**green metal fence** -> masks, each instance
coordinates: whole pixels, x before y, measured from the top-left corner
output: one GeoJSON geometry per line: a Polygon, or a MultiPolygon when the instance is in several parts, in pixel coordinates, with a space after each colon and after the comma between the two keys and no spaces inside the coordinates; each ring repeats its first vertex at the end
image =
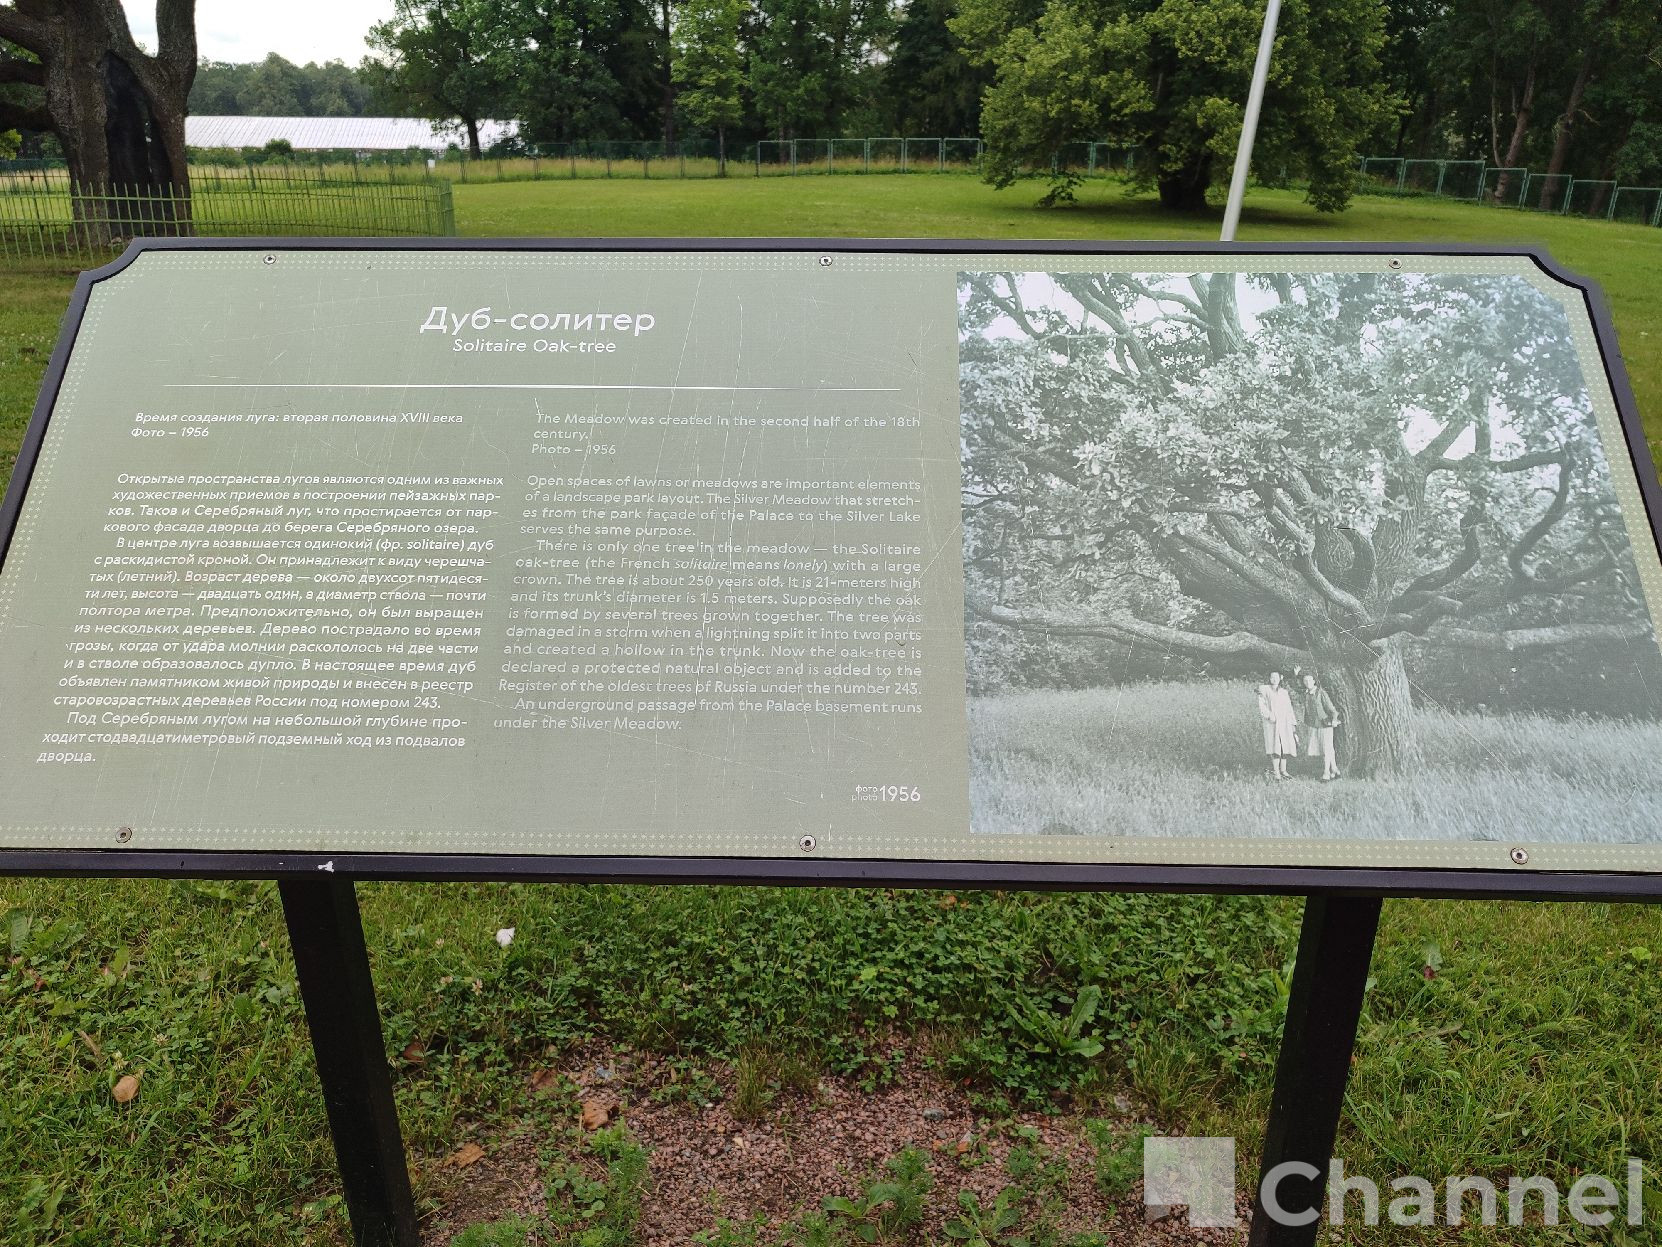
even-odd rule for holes
{"type": "Polygon", "coordinates": [[[1662,187],[1624,187],[1618,187],[1612,196],[1609,218],[1613,220],[1653,226],[1662,226],[1662,187]]]}
{"type": "Polygon", "coordinates": [[[438,180],[411,185],[330,181],[316,178],[295,179],[264,172],[254,176],[196,176],[188,193],[170,187],[76,186],[65,178],[13,172],[0,174],[0,258],[53,257],[102,258],[119,251],[130,238],[142,236],[447,236],[456,233],[450,184],[438,180]]]}
{"type": "Polygon", "coordinates": [[[1662,189],[1651,187],[1626,187],[1607,179],[1581,179],[1569,174],[1537,174],[1525,168],[1488,166],[1482,161],[1430,160],[1367,156],[1359,161],[1357,178],[1359,192],[1390,195],[1429,195],[1554,214],[1662,226],[1662,189]]]}
{"type": "Polygon", "coordinates": [[[859,138],[761,140],[750,148],[750,160],[755,176],[852,173],[960,172],[979,170],[984,145],[976,138],[876,136],[859,138]]]}

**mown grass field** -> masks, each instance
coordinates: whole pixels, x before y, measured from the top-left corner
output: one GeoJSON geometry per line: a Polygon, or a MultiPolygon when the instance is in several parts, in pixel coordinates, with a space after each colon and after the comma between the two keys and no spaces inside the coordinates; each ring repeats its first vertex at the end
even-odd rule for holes
{"type": "Polygon", "coordinates": [[[1349,777],[1332,785],[1310,781],[1311,760],[1294,761],[1295,783],[1267,780],[1253,688],[1245,684],[1170,682],[1076,691],[1032,691],[971,700],[972,805],[976,830],[1040,834],[1094,834],[1172,837],[1467,840],[1493,838],[1500,829],[1517,842],[1606,842],[1634,835],[1662,839],[1662,724],[1614,720],[1556,721],[1537,716],[1464,714],[1420,706],[1414,722],[1426,759],[1417,774],[1389,781],[1349,777]]]}
{"type": "MultiPolygon", "coordinates": [[[[1299,910],[1293,900],[974,894],[947,908],[931,893],[468,885],[368,885],[360,891],[419,1195],[430,1202],[457,1178],[439,1162],[468,1140],[488,1145],[509,1122],[560,1127],[575,1106],[528,1095],[525,1070],[591,1035],[703,1062],[786,1048],[825,1066],[883,1077],[896,1045],[927,1053],[989,1097],[1083,1102],[1127,1092],[1175,1131],[1239,1134],[1248,1167],[1265,1101],[1299,910]],[[1091,986],[1105,1001],[1090,1030],[1106,1047],[1093,1061],[1042,1051],[1039,1035],[1091,986]],[[421,1065],[397,1057],[415,1039],[427,1052],[421,1065]],[[519,931],[506,951],[492,937],[504,925],[519,931]]],[[[340,1243],[343,1217],[275,890],[268,883],[0,880],[0,1202],[0,1245],[340,1243]],[[124,1073],[142,1075],[137,1098],[118,1106],[109,1091],[124,1073]]],[[[1387,904],[1339,1148],[1351,1172],[1448,1174],[1619,1173],[1629,1154],[1662,1166],[1662,915],[1644,907],[1400,901],[1387,904]]],[[[1170,219],[1106,186],[1087,188],[1077,209],[1037,211],[1032,187],[997,194],[966,177],[504,183],[455,188],[463,234],[1212,238],[1216,219],[1170,219]]],[[[1429,202],[1362,201],[1345,217],[1317,218],[1289,194],[1255,192],[1243,239],[1529,241],[1605,283],[1653,440],[1662,429],[1662,233],[1429,202]]],[[[0,463],[14,456],[73,278],[62,265],[0,273],[0,463]]],[[[1380,1242],[1566,1242],[1566,1233],[1521,1227],[1482,1232],[1391,1230],[1380,1242]]]]}

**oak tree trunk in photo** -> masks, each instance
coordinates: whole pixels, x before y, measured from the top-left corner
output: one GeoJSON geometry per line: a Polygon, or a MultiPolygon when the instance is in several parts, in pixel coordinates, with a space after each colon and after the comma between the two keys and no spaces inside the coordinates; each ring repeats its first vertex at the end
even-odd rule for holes
{"type": "MultiPolygon", "coordinates": [[[[158,0],[156,11],[159,51],[153,56],[141,50],[133,38],[121,6],[90,0],[22,0],[0,8],[0,37],[36,55],[39,63],[33,82],[43,90],[43,105],[23,123],[52,130],[62,144],[73,188],[73,211],[81,244],[103,246],[144,234],[183,234],[191,232],[190,188],[185,139],[187,100],[196,70],[194,0],[158,0]]],[[[0,106],[0,129],[13,121],[0,106]]]]}
{"type": "Polygon", "coordinates": [[[1329,679],[1341,721],[1339,754],[1342,768],[1359,777],[1386,778],[1412,773],[1423,756],[1414,726],[1411,687],[1403,663],[1400,644],[1394,639],[1383,643],[1377,661],[1369,665],[1339,667],[1329,679]]]}

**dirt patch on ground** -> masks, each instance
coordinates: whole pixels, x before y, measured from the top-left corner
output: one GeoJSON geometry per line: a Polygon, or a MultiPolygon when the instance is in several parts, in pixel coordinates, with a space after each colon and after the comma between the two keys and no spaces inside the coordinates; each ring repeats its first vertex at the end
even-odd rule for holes
{"type": "MultiPolygon", "coordinates": [[[[690,1067],[606,1051],[590,1051],[530,1076],[560,1128],[519,1131],[486,1146],[482,1158],[466,1148],[428,1171],[445,1195],[440,1210],[424,1219],[424,1245],[445,1247],[467,1226],[518,1215],[533,1223],[558,1210],[546,1194],[551,1172],[579,1169],[599,1182],[607,1170],[589,1145],[596,1127],[608,1127],[646,1150],[646,1175],[632,1237],[644,1247],[679,1247],[722,1222],[756,1225],[758,1244],[770,1244],[833,1196],[858,1204],[890,1162],[912,1148],[922,1174],[921,1221],[886,1242],[949,1242],[948,1223],[964,1216],[962,1191],[983,1211],[994,1208],[1006,1187],[1005,1205],[1021,1214],[1010,1235],[1044,1229],[1043,1242],[1244,1244],[1245,1230],[1190,1229],[1181,1215],[1146,1224],[1142,1202],[1139,1130],[1159,1133],[1121,1099],[1104,1114],[1016,1113],[995,1118],[977,1110],[961,1089],[914,1065],[903,1066],[888,1085],[868,1090],[848,1079],[818,1078],[805,1087],[724,1066],[690,1067]]],[[[831,1216],[852,1239],[856,1222],[845,1212],[831,1216]]],[[[539,1246],[566,1237],[546,1230],[528,1241],[539,1246]]]]}

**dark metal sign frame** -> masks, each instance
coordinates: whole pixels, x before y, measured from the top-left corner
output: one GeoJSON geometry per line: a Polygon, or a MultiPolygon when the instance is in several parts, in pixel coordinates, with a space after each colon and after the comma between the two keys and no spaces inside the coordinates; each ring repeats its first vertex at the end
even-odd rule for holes
{"type": "MultiPolygon", "coordinates": [[[[360,879],[751,883],[787,885],[1003,887],[1245,893],[1326,893],[1363,896],[1483,897],[1652,901],[1662,896],[1662,875],[1608,872],[1471,869],[1083,864],[996,861],[703,857],[495,855],[118,850],[0,850],[0,875],[178,876],[296,878],[323,872],[360,879]]],[[[1192,243],[1136,244],[966,240],[734,239],[138,239],[111,265],[80,275],[0,511],[0,568],[4,563],[92,288],[150,250],[327,251],[799,252],[912,255],[963,253],[1115,257],[1300,255],[1527,256],[1548,276],[1579,291],[1597,334],[1600,355],[1643,496],[1652,535],[1662,550],[1662,498],[1605,299],[1594,283],[1559,267],[1543,249],[1524,247],[1430,246],[1371,243],[1250,245],[1192,243]]]]}
{"type": "MultiPolygon", "coordinates": [[[[1279,1182],[1277,1203],[1285,1216],[1271,1217],[1256,1192],[1249,1247],[1314,1247],[1383,896],[1650,902],[1662,898],[1662,874],[1383,868],[1071,864],[980,861],[374,854],[0,850],[0,875],[276,878],[279,886],[355,1243],[377,1247],[419,1247],[420,1236],[356,896],[354,880],[518,880],[551,882],[995,887],[1029,889],[1301,894],[1307,897],[1259,1173],[1299,1161],[1314,1178],[1296,1175],[1279,1182]]],[[[1525,248],[1397,247],[1385,244],[1247,246],[1235,244],[1133,245],[910,240],[731,239],[517,240],[168,239],[136,241],[117,262],[80,277],[0,513],[0,568],[10,544],[91,289],[148,250],[722,251],[905,254],[976,253],[1079,256],[1404,254],[1438,256],[1528,255],[1547,275],[1580,291],[1590,316],[1654,537],[1662,550],[1662,499],[1604,301],[1594,285],[1557,267],[1543,251],[1525,248]]]]}

